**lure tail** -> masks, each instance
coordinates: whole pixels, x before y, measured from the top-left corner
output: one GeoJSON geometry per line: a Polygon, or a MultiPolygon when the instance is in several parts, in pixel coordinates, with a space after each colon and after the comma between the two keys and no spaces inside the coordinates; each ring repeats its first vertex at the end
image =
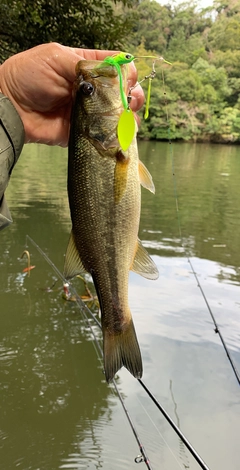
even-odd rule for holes
{"type": "Polygon", "coordinates": [[[153,78],[149,77],[148,88],[147,98],[146,102],[146,106],[145,110],[144,119],[147,119],[149,115],[149,107],[150,103],[151,87],[152,79],[153,78]]]}

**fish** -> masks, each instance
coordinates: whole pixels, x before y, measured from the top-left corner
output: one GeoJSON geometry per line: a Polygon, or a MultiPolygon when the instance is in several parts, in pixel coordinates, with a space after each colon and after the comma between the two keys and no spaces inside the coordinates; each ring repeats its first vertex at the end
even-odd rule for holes
{"type": "MultiPolygon", "coordinates": [[[[76,79],[74,83],[73,102],[68,150],[68,194],[72,228],[65,257],[64,278],[70,279],[77,275],[89,273],[92,277],[100,305],[103,340],[103,358],[106,381],[111,382],[118,370],[124,365],[134,377],[141,378],[143,371],[141,354],[128,301],[129,270],[131,270],[149,279],[158,279],[158,269],[138,238],[141,203],[141,184],[154,193],[154,185],[150,173],[139,159],[136,136],[137,128],[132,142],[126,151],[122,150],[118,141],[117,128],[119,118],[123,111],[123,106],[120,93],[118,72],[114,66],[95,61],[81,60],[76,67],[76,79]]],[[[127,89],[126,66],[121,65],[125,90],[127,89]]]]}

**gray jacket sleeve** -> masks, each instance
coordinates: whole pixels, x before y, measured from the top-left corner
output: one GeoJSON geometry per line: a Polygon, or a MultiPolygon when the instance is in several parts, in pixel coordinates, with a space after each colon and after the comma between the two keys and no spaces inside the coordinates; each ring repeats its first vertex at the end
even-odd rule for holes
{"type": "Polygon", "coordinates": [[[24,129],[23,124],[19,115],[10,100],[5,96],[0,93],[0,230],[9,225],[12,221],[11,215],[8,208],[4,194],[6,188],[13,168],[17,161],[22,149],[24,142],[24,129]]]}

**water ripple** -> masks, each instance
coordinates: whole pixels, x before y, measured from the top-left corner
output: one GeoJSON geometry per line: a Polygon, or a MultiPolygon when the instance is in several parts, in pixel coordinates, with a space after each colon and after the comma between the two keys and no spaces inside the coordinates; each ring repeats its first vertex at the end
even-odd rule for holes
{"type": "Polygon", "coordinates": [[[18,353],[18,351],[10,348],[6,348],[6,347],[0,345],[0,361],[5,364],[5,365],[10,366],[15,358],[17,357],[18,353]]]}

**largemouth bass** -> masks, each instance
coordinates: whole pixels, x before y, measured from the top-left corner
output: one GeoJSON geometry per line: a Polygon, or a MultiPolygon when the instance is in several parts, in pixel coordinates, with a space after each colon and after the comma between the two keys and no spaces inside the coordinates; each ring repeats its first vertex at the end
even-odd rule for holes
{"type": "MultiPolygon", "coordinates": [[[[99,300],[103,335],[104,367],[107,382],[111,381],[118,370],[124,365],[136,378],[142,377],[142,359],[128,302],[128,287],[129,269],[151,279],[157,279],[158,269],[138,239],[140,212],[140,183],[152,191],[154,187],[151,176],[148,171],[139,160],[136,140],[135,136],[128,150],[123,152],[120,147],[117,136],[117,124],[123,109],[119,88],[119,77],[115,67],[96,61],[80,61],[76,68],[76,80],[74,86],[74,101],[69,142],[68,173],[68,193],[72,224],[72,230],[65,258],[64,274],[67,279],[86,272],[91,274],[99,300]]],[[[125,89],[126,87],[126,74],[123,74],[125,89]]]]}

